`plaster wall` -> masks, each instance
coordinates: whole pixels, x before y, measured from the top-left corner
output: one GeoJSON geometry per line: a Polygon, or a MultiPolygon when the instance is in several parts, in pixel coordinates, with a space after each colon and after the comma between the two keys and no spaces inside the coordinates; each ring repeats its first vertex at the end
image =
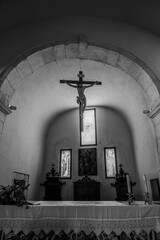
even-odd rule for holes
{"type": "MultiPolygon", "coordinates": [[[[120,113],[111,108],[103,107],[96,107],[97,133],[97,146],[89,146],[97,149],[97,176],[91,176],[91,178],[101,182],[100,186],[101,190],[101,200],[113,200],[116,198],[115,189],[109,184],[114,182],[114,178],[112,179],[105,179],[104,152],[104,147],[116,147],[117,151],[117,160],[118,166],[120,163],[124,165],[124,170],[130,173],[132,180],[137,182],[137,185],[134,191],[137,195],[140,191],[140,186],[137,175],[137,168],[136,170],[134,151],[132,138],[132,134],[127,122],[120,113]]],[[[52,164],[53,162],[56,166],[59,172],[60,149],[72,149],[72,178],[63,180],[67,182],[62,188],[62,196],[63,200],[73,200],[73,182],[83,178],[78,176],[78,149],[87,147],[80,146],[80,141],[78,119],[78,110],[73,110],[64,113],[57,117],[51,124],[48,129],[45,147],[45,158],[44,160],[45,164],[44,173],[50,170],[52,164]]]]}
{"type": "Polygon", "coordinates": [[[42,165],[41,159],[43,154],[42,127],[36,119],[36,115],[38,118],[38,108],[36,113],[36,108],[32,109],[32,96],[31,92],[27,93],[28,100],[26,100],[26,94],[25,90],[22,90],[21,94],[15,93],[14,98],[18,104],[18,109],[6,118],[0,143],[0,159],[1,165],[0,176],[0,180],[1,184],[5,186],[12,183],[13,175],[13,171],[29,174],[29,185],[28,198],[36,200],[39,192],[39,186],[41,177],[42,165]]]}
{"type": "MultiPolygon", "coordinates": [[[[71,181],[67,180],[66,188],[64,188],[63,196],[65,200],[72,199],[73,195],[73,181],[78,179],[77,168],[79,141],[78,128],[78,114],[74,112],[74,114],[62,114],[68,109],[74,109],[77,105],[75,99],[77,94],[74,89],[67,86],[60,86],[59,81],[63,75],[68,79],[75,79],[75,73],[79,68],[80,61],[87,76],[93,76],[102,81],[103,88],[97,87],[94,92],[90,89],[86,91],[88,102],[88,107],[92,104],[97,107],[98,149],[98,170],[100,174],[96,178],[102,181],[102,189],[106,186],[110,187],[110,181],[106,181],[104,177],[104,171],[103,148],[113,144],[117,146],[118,150],[118,161],[126,166],[126,171],[130,172],[133,180],[137,182],[136,194],[138,198],[142,198],[143,186],[141,183],[143,173],[150,170],[154,170],[158,168],[158,161],[156,147],[156,143],[154,137],[154,131],[151,120],[141,112],[145,109],[147,100],[145,94],[136,81],[125,73],[116,68],[93,61],[86,60],[82,61],[78,59],[65,59],[54,62],[42,66],[36,69],[33,74],[29,75],[18,84],[14,93],[11,99],[12,104],[17,106],[17,110],[6,117],[0,143],[2,163],[4,163],[0,180],[3,184],[7,185],[11,180],[13,170],[30,174],[30,179],[29,198],[37,200],[43,198],[43,190],[39,185],[43,180],[45,173],[50,169],[53,160],[59,161],[59,148],[73,148],[73,160],[77,161],[73,167],[73,177],[71,181]],[[3,172],[8,173],[3,178],[3,172]],[[98,108],[102,106],[107,108],[98,108]]],[[[110,196],[103,194],[102,199],[115,199],[115,190],[110,188],[110,196]]]]}
{"type": "MultiPolygon", "coordinates": [[[[41,86],[40,81],[49,79],[49,87],[55,87],[54,83],[64,75],[61,74],[66,73],[67,78],[71,76],[75,78],[73,74],[79,70],[80,62],[73,61],[69,65],[64,61],[60,71],[54,68],[55,81],[53,81],[51,68],[47,69],[49,64],[44,72],[43,66],[36,70],[32,76],[25,78],[21,87],[15,91],[11,102],[19,105],[18,110],[14,113],[6,118],[0,143],[1,153],[1,160],[4,165],[1,176],[1,182],[8,185],[8,179],[11,180],[12,170],[24,171],[31,174],[31,184],[30,197],[36,199],[38,195],[35,190],[39,191],[37,187],[42,178],[43,156],[43,149],[45,141],[45,125],[51,116],[46,115],[52,103],[53,116],[56,111],[63,111],[62,108],[58,110],[56,103],[59,94],[59,90],[54,92],[56,97],[52,98],[51,93],[47,96],[46,86],[43,82],[41,86]],[[65,66],[71,66],[75,65],[69,72],[65,66]],[[9,173],[3,176],[5,172],[9,173]]],[[[88,38],[89,42],[103,46],[107,45],[115,46],[131,53],[143,61],[160,77],[159,67],[160,57],[160,43],[159,38],[151,34],[136,28],[116,22],[99,19],[75,17],[68,17],[64,18],[59,18],[49,21],[45,21],[40,24],[27,24],[16,28],[2,36],[0,43],[0,53],[1,51],[0,68],[1,72],[18,57],[30,53],[36,48],[49,43],[59,43],[62,41],[77,41],[77,36],[81,33],[85,34],[88,38]]],[[[154,170],[160,166],[157,157],[156,143],[154,137],[154,130],[151,121],[144,116],[139,115],[146,105],[145,100],[139,99],[139,91],[136,95],[136,88],[125,85],[126,81],[121,81],[121,90],[111,81],[109,84],[111,91],[104,94],[105,98],[105,104],[112,107],[116,102],[118,110],[122,111],[130,127],[133,136],[134,150],[138,174],[138,182],[144,171],[154,170]],[[132,94],[133,99],[128,96],[132,94]]],[[[102,70],[102,64],[97,67],[97,63],[86,66],[87,61],[83,66],[88,73],[92,72],[91,76],[98,76],[97,72],[102,70]]],[[[114,78],[114,83],[119,82],[118,78],[114,78]]],[[[119,78],[121,79],[125,78],[125,74],[119,78]]],[[[72,109],[75,105],[70,105],[72,109]]],[[[66,199],[71,196],[65,196],[66,199]]],[[[118,76],[118,69],[116,73],[118,76]]],[[[141,190],[143,188],[141,183],[141,190]]],[[[3,80],[1,79],[1,85],[3,80]]]]}

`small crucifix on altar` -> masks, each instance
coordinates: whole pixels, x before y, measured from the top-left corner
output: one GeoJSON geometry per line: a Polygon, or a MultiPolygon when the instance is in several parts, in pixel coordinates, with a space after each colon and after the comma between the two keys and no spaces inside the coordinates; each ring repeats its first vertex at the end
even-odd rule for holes
{"type": "Polygon", "coordinates": [[[79,71],[78,75],[79,81],[73,80],[60,80],[60,83],[65,83],[71,87],[76,88],[77,88],[78,93],[77,100],[77,104],[79,104],[80,123],[80,132],[83,132],[83,116],[86,106],[86,97],[84,93],[85,89],[93,86],[94,85],[101,85],[101,82],[95,81],[83,81],[84,75],[82,71],[79,71]]]}

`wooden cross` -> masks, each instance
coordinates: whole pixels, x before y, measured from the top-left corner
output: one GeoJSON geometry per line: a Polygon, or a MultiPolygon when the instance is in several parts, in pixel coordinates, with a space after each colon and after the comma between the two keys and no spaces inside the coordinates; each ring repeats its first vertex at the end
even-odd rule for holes
{"type": "Polygon", "coordinates": [[[120,163],[119,166],[121,169],[123,165],[120,163]]]}
{"type": "Polygon", "coordinates": [[[77,102],[79,105],[80,122],[80,132],[83,132],[83,114],[85,110],[86,106],[86,98],[84,92],[85,89],[93,86],[94,85],[101,85],[101,82],[95,81],[83,81],[84,75],[82,71],[79,71],[78,75],[79,81],[73,80],[60,80],[60,83],[65,83],[71,87],[76,88],[78,92],[77,101],[77,102]]]}

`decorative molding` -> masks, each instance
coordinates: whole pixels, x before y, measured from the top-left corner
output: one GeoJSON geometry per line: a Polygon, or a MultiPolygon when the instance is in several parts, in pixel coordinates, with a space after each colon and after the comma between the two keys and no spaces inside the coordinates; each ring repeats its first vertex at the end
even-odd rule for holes
{"type": "Polygon", "coordinates": [[[97,182],[93,179],[92,179],[86,175],[86,176],[81,179],[80,179],[76,182],[81,183],[94,182],[92,183],[97,182]]]}
{"type": "Polygon", "coordinates": [[[0,99],[0,111],[6,115],[7,115],[11,113],[12,113],[12,112],[9,107],[5,105],[3,101],[0,99]]]}

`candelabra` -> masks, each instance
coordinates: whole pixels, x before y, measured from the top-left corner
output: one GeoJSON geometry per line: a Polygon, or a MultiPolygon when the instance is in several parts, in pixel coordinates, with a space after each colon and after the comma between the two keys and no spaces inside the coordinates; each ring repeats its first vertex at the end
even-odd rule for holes
{"type": "Polygon", "coordinates": [[[145,204],[153,205],[152,204],[152,202],[149,192],[145,192],[144,194],[145,200],[145,204]]]}
{"type": "Polygon", "coordinates": [[[131,205],[135,204],[135,198],[133,194],[134,193],[130,193],[126,194],[128,195],[128,204],[131,205]]]}

